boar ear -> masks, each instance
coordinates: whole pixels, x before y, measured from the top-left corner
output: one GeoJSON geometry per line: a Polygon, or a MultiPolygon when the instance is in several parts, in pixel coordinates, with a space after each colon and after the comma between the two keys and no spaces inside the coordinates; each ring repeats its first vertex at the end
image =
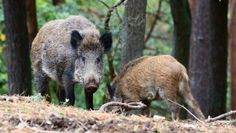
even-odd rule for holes
{"type": "Polygon", "coordinates": [[[106,52],[109,51],[112,45],[112,33],[111,32],[107,32],[105,33],[100,37],[100,41],[104,48],[105,53],[106,52]]]}
{"type": "Polygon", "coordinates": [[[115,88],[111,88],[113,87],[109,84],[107,84],[107,88],[110,98],[113,99],[115,91],[115,88]]]}
{"type": "Polygon", "coordinates": [[[78,47],[79,43],[77,43],[83,39],[79,32],[75,30],[74,29],[71,33],[71,41],[70,41],[72,48],[76,49],[78,47]]]}

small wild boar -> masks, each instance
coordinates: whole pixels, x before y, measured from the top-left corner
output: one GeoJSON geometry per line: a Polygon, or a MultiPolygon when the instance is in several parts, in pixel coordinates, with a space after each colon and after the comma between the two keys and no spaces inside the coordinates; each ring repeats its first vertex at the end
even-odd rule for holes
{"type": "Polygon", "coordinates": [[[109,96],[107,94],[108,101],[131,102],[143,101],[145,104],[149,105],[152,100],[156,100],[160,97],[166,102],[170,110],[172,115],[172,119],[179,119],[179,106],[173,103],[168,100],[169,99],[176,102],[182,97],[187,104],[187,105],[192,108],[196,116],[201,119],[204,119],[204,116],[199,107],[199,106],[192,96],[190,87],[189,86],[189,81],[188,77],[187,72],[184,66],[171,56],[169,55],[161,55],[159,56],[149,56],[136,59],[132,61],[125,65],[118,76],[112,81],[111,85],[107,89],[109,96]]]}
{"type": "Polygon", "coordinates": [[[81,16],[71,16],[66,19],[50,21],[43,26],[39,31],[37,35],[33,41],[31,50],[32,56],[32,60],[33,68],[35,76],[35,82],[37,90],[43,95],[47,94],[46,93],[47,87],[50,79],[57,81],[57,95],[60,102],[65,101],[65,97],[69,99],[69,105],[73,105],[75,100],[74,90],[74,86],[77,82],[81,84],[85,89],[86,103],[88,109],[93,109],[93,94],[98,88],[99,84],[103,77],[103,57],[104,51],[108,51],[111,47],[112,41],[112,37],[111,33],[104,33],[101,37],[99,32],[94,25],[90,21],[85,18],[81,16]]]}

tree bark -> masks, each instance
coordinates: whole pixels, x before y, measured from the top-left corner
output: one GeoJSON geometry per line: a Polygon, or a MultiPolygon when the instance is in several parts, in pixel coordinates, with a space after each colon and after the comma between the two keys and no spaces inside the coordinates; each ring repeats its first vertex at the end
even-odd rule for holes
{"type": "MultiPolygon", "coordinates": [[[[236,2],[235,0],[231,0],[230,4],[231,6],[231,15],[229,27],[229,40],[230,56],[230,75],[231,85],[230,83],[231,89],[231,110],[236,110],[236,99],[235,101],[236,93],[236,62],[236,44],[236,2]]],[[[232,115],[232,118],[236,119],[236,115],[232,115]]]]}
{"type": "Polygon", "coordinates": [[[7,50],[8,72],[8,80],[9,94],[11,95],[15,94],[26,95],[31,95],[32,91],[31,90],[31,69],[30,64],[29,49],[28,36],[26,22],[26,17],[25,0],[3,0],[4,14],[6,29],[6,34],[7,38],[6,42],[7,46],[7,50]]]}
{"type": "Polygon", "coordinates": [[[64,0],[52,0],[52,4],[55,6],[56,6],[60,5],[63,1],[64,0]]]}
{"type": "Polygon", "coordinates": [[[225,112],[226,98],[226,84],[227,46],[227,18],[228,0],[214,1],[216,0],[197,0],[195,13],[193,19],[191,43],[190,54],[190,83],[194,97],[196,98],[199,103],[202,110],[205,116],[216,116],[225,112]]]}
{"type": "Polygon", "coordinates": [[[132,60],[141,56],[142,56],[142,52],[144,48],[145,24],[145,20],[146,22],[145,16],[147,0],[128,0],[125,5],[125,11],[123,21],[122,30],[120,35],[121,41],[121,64],[120,68],[122,68],[124,64],[125,64],[131,60],[132,60]]]}
{"type": "MultiPolygon", "coordinates": [[[[187,68],[188,68],[189,56],[190,39],[191,31],[191,15],[188,3],[188,0],[170,0],[170,4],[172,17],[174,25],[174,34],[173,47],[174,45],[173,53],[174,57],[187,68]]],[[[181,109],[180,115],[181,119],[183,119],[187,118],[187,112],[183,110],[183,112],[181,109]]],[[[186,104],[182,103],[183,104],[186,106],[187,106],[186,104]]]]}
{"type": "Polygon", "coordinates": [[[35,0],[26,0],[26,4],[27,20],[27,27],[28,31],[29,41],[30,47],[31,45],[31,44],[38,31],[37,17],[36,12],[36,5],[35,0]]]}
{"type": "Polygon", "coordinates": [[[191,16],[194,17],[192,16],[196,13],[194,13],[196,9],[195,8],[196,4],[196,0],[188,0],[189,5],[191,12],[191,16]]]}
{"type": "Polygon", "coordinates": [[[171,12],[174,24],[174,46],[173,54],[176,59],[180,62],[187,68],[188,68],[189,52],[190,41],[191,29],[191,15],[189,7],[188,2],[187,0],[170,0],[171,12]]]}

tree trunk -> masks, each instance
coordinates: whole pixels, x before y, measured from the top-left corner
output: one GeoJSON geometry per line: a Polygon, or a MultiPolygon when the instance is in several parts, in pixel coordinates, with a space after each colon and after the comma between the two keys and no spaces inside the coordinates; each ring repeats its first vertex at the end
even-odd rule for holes
{"type": "MultiPolygon", "coordinates": [[[[170,0],[171,12],[174,24],[174,36],[173,47],[174,45],[173,53],[174,57],[187,68],[188,68],[189,54],[190,41],[191,29],[191,15],[188,3],[188,0],[170,0]]],[[[181,110],[180,116],[182,120],[183,119],[187,118],[187,113],[185,110],[181,110]]],[[[186,104],[182,103],[183,104],[186,106],[186,104]]]]}
{"type": "Polygon", "coordinates": [[[29,41],[30,47],[31,45],[31,44],[38,31],[37,17],[36,12],[36,5],[35,0],[26,0],[26,4],[27,20],[27,27],[28,31],[29,41]]]}
{"type": "MultiPolygon", "coordinates": [[[[236,60],[236,42],[236,2],[235,0],[231,0],[231,15],[229,27],[229,40],[230,56],[230,70],[231,90],[231,110],[236,110],[236,99],[235,101],[236,93],[236,60]]],[[[236,115],[233,115],[232,118],[236,119],[236,115]]]]}
{"type": "Polygon", "coordinates": [[[125,11],[123,21],[123,27],[120,35],[121,41],[121,64],[120,68],[122,68],[124,64],[125,64],[131,60],[132,60],[141,56],[144,48],[145,25],[145,20],[146,22],[145,16],[147,0],[128,0],[126,3],[125,7],[125,11]]]}
{"type": "Polygon", "coordinates": [[[60,5],[63,1],[64,0],[52,0],[52,4],[55,6],[56,6],[60,5]]]}
{"type": "Polygon", "coordinates": [[[174,24],[174,49],[173,53],[176,59],[180,62],[187,68],[188,68],[189,52],[190,41],[191,29],[191,16],[189,7],[188,2],[187,0],[170,0],[171,11],[174,24]]]}
{"type": "Polygon", "coordinates": [[[7,46],[7,50],[8,70],[8,80],[9,94],[11,95],[15,94],[26,95],[31,95],[32,91],[31,90],[31,69],[30,64],[29,49],[28,36],[26,22],[26,17],[25,0],[3,0],[4,13],[6,29],[6,34],[7,38],[6,42],[7,46]]]}
{"type": "Polygon", "coordinates": [[[189,5],[191,12],[191,16],[194,17],[192,16],[196,13],[194,13],[196,9],[195,10],[196,4],[196,0],[188,0],[189,5]]]}
{"type": "Polygon", "coordinates": [[[217,1],[213,0],[197,0],[195,13],[193,19],[191,44],[190,53],[190,83],[194,96],[198,101],[203,112],[207,116],[215,116],[221,114],[225,112],[226,98],[226,82],[227,48],[227,15],[228,1],[226,0],[217,1]]]}

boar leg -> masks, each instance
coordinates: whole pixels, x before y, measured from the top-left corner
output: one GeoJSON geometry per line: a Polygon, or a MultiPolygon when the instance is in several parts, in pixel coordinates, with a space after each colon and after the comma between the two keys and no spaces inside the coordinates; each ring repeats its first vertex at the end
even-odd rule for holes
{"type": "Polygon", "coordinates": [[[69,99],[68,104],[68,105],[72,105],[73,106],[75,102],[74,88],[74,84],[72,84],[66,83],[65,88],[66,88],[65,91],[66,98],[69,99]]]}
{"type": "Polygon", "coordinates": [[[194,98],[191,92],[191,88],[189,86],[187,75],[182,74],[184,75],[182,79],[179,84],[179,91],[182,97],[189,107],[192,108],[192,109],[197,117],[202,120],[206,119],[205,118],[205,117],[200,108],[200,107],[197,102],[194,98]]]}
{"type": "MultiPolygon", "coordinates": [[[[173,93],[171,93],[166,91],[166,93],[163,89],[159,89],[159,95],[161,98],[162,99],[167,103],[167,105],[171,112],[172,118],[172,120],[179,120],[179,115],[180,109],[178,105],[174,103],[172,103],[177,101],[177,97],[176,93],[171,92],[173,93]],[[169,101],[170,99],[171,101],[169,101]],[[173,102],[171,102],[172,100],[173,102]]],[[[174,90],[173,88],[172,90],[174,90]]]]}
{"type": "MultiPolygon", "coordinates": [[[[175,104],[167,100],[166,100],[168,107],[169,108],[171,112],[172,120],[179,120],[179,119],[180,107],[179,109],[178,105],[175,104]]],[[[171,100],[175,102],[177,101],[175,100],[171,100]]]]}
{"type": "Polygon", "coordinates": [[[171,112],[172,120],[179,120],[179,114],[180,110],[179,106],[174,103],[172,103],[177,101],[176,95],[167,95],[162,92],[161,93],[160,97],[167,103],[167,105],[171,112]],[[169,101],[170,99],[171,101],[169,101]],[[171,102],[172,100],[173,102],[171,102]]]}
{"type": "Polygon", "coordinates": [[[59,102],[59,104],[61,104],[65,102],[65,91],[63,86],[57,83],[57,95],[59,102]]]}
{"type": "Polygon", "coordinates": [[[50,102],[51,101],[49,85],[49,78],[45,73],[40,70],[38,70],[35,74],[35,79],[36,89],[42,96],[46,96],[46,100],[50,102]]]}
{"type": "Polygon", "coordinates": [[[86,106],[86,107],[88,110],[92,109],[93,111],[93,93],[92,92],[88,92],[85,90],[86,106]]]}
{"type": "Polygon", "coordinates": [[[142,111],[142,115],[151,116],[150,110],[150,106],[151,102],[148,100],[143,100],[142,103],[143,103],[148,107],[143,108],[142,111]]]}
{"type": "Polygon", "coordinates": [[[65,71],[62,76],[63,84],[65,92],[65,95],[68,100],[69,98],[69,101],[67,105],[71,105],[73,106],[75,102],[74,87],[74,85],[72,73],[71,71],[65,71]]]}

